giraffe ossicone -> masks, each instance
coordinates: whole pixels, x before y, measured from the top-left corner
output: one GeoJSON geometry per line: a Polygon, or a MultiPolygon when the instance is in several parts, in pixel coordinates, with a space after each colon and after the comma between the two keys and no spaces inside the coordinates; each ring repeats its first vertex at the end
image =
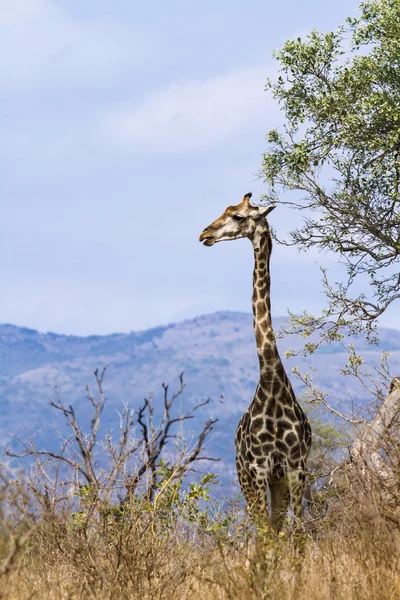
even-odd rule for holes
{"type": "Polygon", "coordinates": [[[260,377],[253,400],[240,420],[235,436],[236,462],[239,483],[255,522],[263,523],[270,512],[270,523],[276,530],[280,529],[291,505],[295,520],[301,519],[305,482],[306,462],[311,446],[311,428],[307,418],[297,400],[279,355],[271,319],[270,288],[270,271],[269,266],[272,247],[272,240],[266,216],[274,209],[274,205],[258,207],[250,204],[251,193],[247,193],[238,205],[227,207],[224,213],[203,230],[199,239],[205,246],[211,246],[218,242],[238,239],[246,237],[252,242],[254,253],[253,291],[252,299],[253,322],[260,368],[260,377]],[[268,511],[267,493],[270,489],[270,511],[268,511]]]}

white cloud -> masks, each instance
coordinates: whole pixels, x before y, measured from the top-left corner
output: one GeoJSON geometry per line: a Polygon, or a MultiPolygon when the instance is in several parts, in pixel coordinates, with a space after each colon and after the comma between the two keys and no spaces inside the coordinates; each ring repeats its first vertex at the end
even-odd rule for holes
{"type": "Polygon", "coordinates": [[[7,26],[11,26],[17,22],[39,14],[43,11],[47,3],[46,0],[15,0],[12,2],[3,2],[0,7],[0,26],[6,25],[7,26]]]}
{"type": "Polygon", "coordinates": [[[147,51],[151,51],[144,35],[137,36],[121,24],[108,19],[98,19],[87,21],[74,19],[56,3],[49,0],[13,0],[9,2],[3,1],[0,5],[0,53],[2,57],[0,64],[0,85],[8,91],[14,88],[48,80],[53,86],[65,81],[68,85],[77,80],[82,84],[92,85],[95,79],[101,80],[123,70],[127,64],[141,64],[147,51]]]}
{"type": "Polygon", "coordinates": [[[106,135],[113,143],[131,151],[159,153],[182,152],[210,147],[238,133],[262,126],[263,132],[266,128],[266,123],[278,110],[264,90],[265,81],[268,74],[266,67],[255,67],[203,81],[197,81],[179,84],[175,83],[162,90],[153,91],[139,106],[117,110],[106,115],[102,123],[102,128],[106,135]]]}
{"type": "MultiPolygon", "coordinates": [[[[148,77],[142,77],[161,61],[163,56],[159,46],[163,44],[153,32],[136,33],[131,24],[105,19],[84,20],[75,18],[56,2],[49,0],[14,0],[10,2],[0,2],[0,54],[7,59],[0,61],[0,88],[2,95],[27,99],[28,107],[50,107],[51,118],[55,121],[61,92],[62,103],[66,104],[68,118],[68,98],[75,103],[76,122],[82,117],[78,127],[62,117],[49,127],[41,114],[45,126],[40,128],[40,155],[58,156],[68,154],[74,147],[79,150],[92,144],[146,154],[177,153],[207,149],[238,134],[251,131],[264,132],[276,117],[277,109],[264,90],[268,67],[262,66],[245,69],[205,80],[167,84],[163,89],[148,91],[144,99],[148,77]],[[139,96],[130,104],[114,105],[114,98],[133,94],[132,89],[137,89],[139,96]],[[105,101],[108,113],[101,108],[105,101]]],[[[21,149],[34,145],[39,131],[23,122],[25,113],[20,120],[14,120],[11,133],[4,132],[2,147],[21,149]]]]}

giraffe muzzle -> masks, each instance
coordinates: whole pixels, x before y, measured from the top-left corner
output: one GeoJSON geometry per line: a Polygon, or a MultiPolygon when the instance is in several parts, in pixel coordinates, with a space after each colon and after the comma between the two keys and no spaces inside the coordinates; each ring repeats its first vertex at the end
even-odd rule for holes
{"type": "Polygon", "coordinates": [[[212,246],[215,242],[215,240],[212,235],[211,236],[209,232],[207,227],[201,234],[199,238],[199,241],[203,243],[204,246],[212,246]]]}

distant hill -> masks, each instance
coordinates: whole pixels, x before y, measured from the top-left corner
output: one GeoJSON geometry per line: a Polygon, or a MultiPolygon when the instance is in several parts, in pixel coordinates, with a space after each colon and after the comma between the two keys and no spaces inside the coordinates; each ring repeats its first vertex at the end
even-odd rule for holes
{"type": "MultiPolygon", "coordinates": [[[[250,313],[219,312],[141,332],[83,337],[40,333],[34,330],[8,325],[0,325],[0,440],[3,444],[10,440],[10,433],[21,433],[21,428],[28,428],[32,432],[43,427],[39,439],[53,444],[56,437],[55,420],[60,418],[49,405],[49,398],[54,395],[54,386],[58,386],[63,402],[74,405],[81,418],[87,417],[89,407],[85,397],[86,383],[94,388],[93,369],[109,364],[104,387],[108,400],[103,415],[104,429],[117,428],[119,421],[118,413],[124,402],[136,408],[146,394],[153,394],[156,406],[161,406],[161,382],[176,384],[178,374],[184,371],[187,387],[181,401],[186,407],[209,397],[213,400],[203,411],[201,418],[205,419],[210,415],[219,417],[210,445],[210,452],[223,458],[225,475],[234,477],[233,456],[233,434],[240,416],[252,398],[258,378],[258,365],[250,313]]],[[[294,358],[286,360],[288,374],[295,365],[304,370],[311,365],[316,371],[313,379],[317,385],[334,396],[356,406],[371,401],[364,389],[351,378],[341,376],[339,372],[346,362],[346,343],[353,343],[367,361],[378,365],[382,350],[390,351],[393,374],[400,374],[400,331],[381,328],[380,333],[380,347],[370,346],[362,338],[348,339],[333,345],[326,345],[310,358],[294,358]]],[[[291,337],[279,341],[281,354],[290,347],[300,348],[302,340],[291,337]]],[[[301,388],[292,375],[292,381],[297,393],[301,394],[301,388]]],[[[195,428],[202,424],[197,418],[190,422],[195,428]]],[[[284,319],[274,319],[276,330],[284,319]]],[[[193,432],[188,430],[189,439],[193,432]]]]}

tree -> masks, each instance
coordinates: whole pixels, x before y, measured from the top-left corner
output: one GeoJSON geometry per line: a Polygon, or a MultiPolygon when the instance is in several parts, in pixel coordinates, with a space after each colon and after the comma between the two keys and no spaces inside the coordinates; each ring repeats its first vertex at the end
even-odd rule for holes
{"type": "MultiPolygon", "coordinates": [[[[306,211],[306,217],[302,226],[293,231],[284,243],[296,245],[300,249],[316,248],[337,253],[348,269],[344,282],[332,284],[323,268],[323,283],[328,305],[318,317],[305,312],[299,316],[291,314],[292,332],[308,335],[316,331],[320,333],[320,341],[341,339],[344,326],[352,333],[366,332],[370,338],[378,319],[400,296],[400,276],[399,272],[400,242],[400,0],[371,0],[360,5],[360,17],[347,19],[346,24],[329,33],[313,32],[304,39],[288,41],[275,55],[280,67],[280,74],[276,81],[266,83],[285,113],[286,121],[283,131],[275,129],[267,133],[268,149],[264,156],[261,174],[267,184],[265,199],[306,211]],[[354,282],[364,282],[366,276],[369,282],[363,293],[354,292],[354,282]]],[[[308,347],[311,351],[319,344],[313,343],[308,347]]]]}
{"type": "Polygon", "coordinates": [[[82,493],[93,501],[98,500],[109,503],[118,499],[121,507],[130,502],[135,494],[140,494],[152,502],[167,467],[169,482],[180,480],[200,461],[215,461],[220,460],[203,454],[207,439],[218,419],[209,418],[204,424],[200,432],[190,445],[186,444],[179,429],[189,420],[194,418],[199,409],[209,404],[210,398],[185,410],[176,411],[176,405],[186,386],[182,372],[179,378],[179,387],[172,395],[167,384],[163,384],[163,413],[158,419],[154,415],[153,397],[146,397],[136,413],[125,405],[121,414],[117,442],[113,438],[111,432],[99,437],[102,413],[106,402],[103,389],[103,381],[106,370],[106,366],[101,371],[94,369],[98,397],[86,386],[87,396],[92,412],[88,432],[78,420],[73,406],[64,404],[56,387],[56,400],[50,400],[51,406],[63,416],[69,431],[69,437],[60,436],[62,441],[59,451],[37,448],[34,436],[26,440],[13,436],[23,450],[16,452],[10,448],[6,449],[6,455],[13,458],[33,458],[36,464],[40,484],[36,485],[33,479],[30,484],[42,504],[50,509],[50,497],[55,502],[63,485],[79,487],[82,493]],[[168,444],[172,441],[178,442],[174,459],[168,455],[168,444]],[[66,483],[60,475],[70,474],[70,480],[66,483]]]}

